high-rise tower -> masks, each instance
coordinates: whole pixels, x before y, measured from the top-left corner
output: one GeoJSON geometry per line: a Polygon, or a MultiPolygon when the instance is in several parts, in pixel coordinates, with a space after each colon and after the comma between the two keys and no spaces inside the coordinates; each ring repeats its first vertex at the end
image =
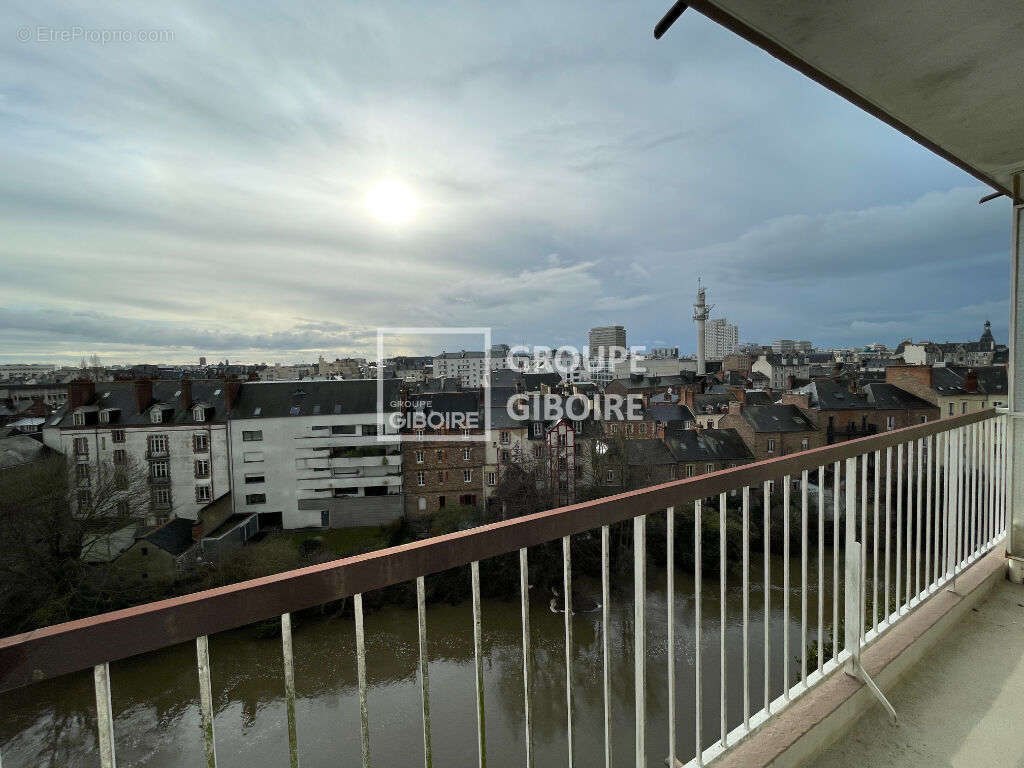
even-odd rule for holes
{"type": "Polygon", "coordinates": [[[693,319],[697,325],[697,374],[703,376],[706,372],[705,339],[706,323],[713,305],[706,305],[706,290],[702,285],[699,277],[698,280],[697,301],[694,305],[693,319]]]}

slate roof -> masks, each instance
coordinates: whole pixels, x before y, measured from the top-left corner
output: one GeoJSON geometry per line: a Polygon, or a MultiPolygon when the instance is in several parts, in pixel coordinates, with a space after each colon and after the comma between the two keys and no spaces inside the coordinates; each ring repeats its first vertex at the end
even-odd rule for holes
{"type": "MultiPolygon", "coordinates": [[[[1005,366],[980,366],[974,367],[979,383],[979,393],[994,395],[1007,395],[1008,388],[1007,370],[1005,366]]],[[[945,369],[956,373],[965,381],[968,371],[972,368],[965,366],[950,366],[945,369]]],[[[943,369],[936,368],[935,372],[943,369]]]]}
{"type": "Polygon", "coordinates": [[[735,429],[709,429],[700,431],[692,430],[672,430],[666,432],[666,442],[676,460],[680,462],[738,460],[746,460],[754,457],[740,435],[735,429]]]}
{"type": "Polygon", "coordinates": [[[730,401],[734,401],[735,397],[730,393],[707,393],[694,396],[694,408],[697,414],[720,413],[726,412],[730,401]]]}
{"type": "Polygon", "coordinates": [[[770,393],[763,390],[745,390],[745,405],[770,405],[774,403],[774,401],[770,393]]]}
{"type": "Polygon", "coordinates": [[[901,410],[934,409],[935,405],[892,384],[873,382],[864,386],[863,388],[870,406],[880,410],[901,410]]]}
{"type": "Polygon", "coordinates": [[[678,387],[692,383],[695,377],[692,373],[682,372],[678,375],[665,375],[645,376],[641,375],[617,378],[612,381],[622,384],[628,390],[635,390],[657,387],[678,387]]]}
{"type": "Polygon", "coordinates": [[[634,439],[625,441],[627,463],[631,466],[672,465],[677,464],[677,459],[667,445],[659,439],[634,439]]]}
{"type": "Polygon", "coordinates": [[[651,404],[645,411],[643,415],[645,421],[653,421],[663,424],[668,424],[674,422],[694,421],[694,415],[689,408],[683,405],[664,403],[657,404],[651,404]]]}
{"type": "MultiPolygon", "coordinates": [[[[324,380],[320,381],[248,382],[241,384],[238,400],[231,412],[231,419],[272,418],[294,416],[326,416],[344,414],[375,414],[377,410],[377,380],[324,380]]],[[[404,383],[395,379],[384,379],[384,412],[396,410],[390,404],[399,398],[404,383]]],[[[223,391],[219,399],[223,403],[223,391]]],[[[192,394],[197,395],[195,387],[192,394]]]]}
{"type": "Polygon", "coordinates": [[[865,393],[851,393],[846,386],[828,379],[817,379],[810,384],[808,388],[812,390],[811,395],[812,404],[820,410],[826,411],[868,409],[872,407],[865,393]]]}
{"type": "MultiPolygon", "coordinates": [[[[182,409],[179,398],[182,387],[179,380],[153,380],[153,402],[140,413],[136,406],[134,381],[97,382],[95,386],[95,396],[86,407],[94,411],[99,410],[118,409],[117,419],[106,426],[114,427],[138,425],[152,425],[151,412],[155,406],[162,406],[166,409],[161,424],[196,424],[191,408],[182,409]]],[[[193,403],[204,402],[214,409],[214,413],[203,422],[222,422],[226,419],[225,381],[216,379],[192,379],[191,387],[193,403]]],[[[46,422],[47,427],[73,428],[73,411],[66,402],[46,422]]]]}
{"type": "Polygon", "coordinates": [[[818,428],[796,405],[777,405],[753,406],[745,405],[741,413],[747,422],[756,432],[770,433],[775,432],[795,432],[814,431],[818,428]]]}
{"type": "Polygon", "coordinates": [[[176,557],[182,554],[196,544],[192,534],[193,521],[182,518],[174,518],[174,519],[141,537],[141,539],[163,550],[176,557]]]}

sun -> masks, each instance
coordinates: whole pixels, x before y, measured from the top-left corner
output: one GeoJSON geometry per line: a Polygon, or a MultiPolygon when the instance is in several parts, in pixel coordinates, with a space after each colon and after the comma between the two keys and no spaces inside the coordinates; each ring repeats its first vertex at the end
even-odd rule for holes
{"type": "Polygon", "coordinates": [[[408,187],[398,181],[389,179],[377,183],[368,193],[366,198],[368,207],[371,212],[377,219],[386,224],[399,225],[407,223],[414,218],[417,210],[417,202],[414,194],[408,187]]]}

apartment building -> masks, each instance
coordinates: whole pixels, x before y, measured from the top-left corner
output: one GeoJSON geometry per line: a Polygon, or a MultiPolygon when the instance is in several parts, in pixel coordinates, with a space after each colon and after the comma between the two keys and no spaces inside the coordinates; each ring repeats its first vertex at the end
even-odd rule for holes
{"type": "Polygon", "coordinates": [[[249,382],[242,384],[230,410],[229,432],[234,513],[258,515],[260,529],[334,528],[386,524],[400,518],[403,512],[401,447],[397,427],[388,416],[398,410],[402,381],[383,380],[383,425],[378,424],[376,380],[353,380],[349,381],[249,382]]]}
{"type": "Polygon", "coordinates": [[[481,351],[469,351],[463,350],[459,352],[444,352],[433,358],[433,377],[442,379],[447,378],[457,378],[462,386],[468,388],[475,388],[485,385],[488,380],[489,368],[485,353],[481,351]]]}
{"type": "Polygon", "coordinates": [[[937,407],[941,417],[954,416],[1007,405],[1008,401],[1008,384],[1006,366],[990,366],[973,368],[941,365],[922,365],[890,366],[885,369],[886,382],[899,387],[922,398],[937,407]]]}
{"type": "Polygon", "coordinates": [[[411,519],[423,518],[454,505],[483,509],[485,497],[484,469],[487,445],[479,438],[483,434],[482,401],[479,391],[419,393],[411,397],[412,406],[406,413],[412,415],[409,423],[439,424],[438,428],[409,426],[403,433],[402,451],[405,492],[405,514],[411,519]],[[477,417],[475,423],[466,418],[474,413],[477,417]]]}
{"type": "Polygon", "coordinates": [[[124,466],[146,474],[149,497],[149,522],[160,523],[176,517],[196,521],[201,509],[230,490],[228,446],[226,416],[229,406],[229,387],[239,385],[220,381],[183,379],[179,381],[140,380],[96,383],[85,379],[67,384],[67,402],[48,420],[42,431],[45,445],[68,456],[74,465],[79,503],[87,504],[100,473],[124,466]]]}
{"type": "Polygon", "coordinates": [[[604,326],[591,328],[589,332],[589,357],[594,358],[607,358],[611,348],[626,349],[626,329],[620,325],[604,326]]]}
{"type": "Polygon", "coordinates": [[[815,419],[795,405],[747,405],[733,401],[729,406],[729,412],[718,421],[719,430],[733,429],[739,434],[757,460],[775,457],[819,447],[825,444],[824,430],[819,429],[815,419]]]}
{"type": "Polygon", "coordinates": [[[739,337],[738,326],[730,324],[725,318],[715,318],[706,320],[705,329],[705,355],[707,359],[722,360],[727,356],[735,353],[739,344],[739,337]]]}

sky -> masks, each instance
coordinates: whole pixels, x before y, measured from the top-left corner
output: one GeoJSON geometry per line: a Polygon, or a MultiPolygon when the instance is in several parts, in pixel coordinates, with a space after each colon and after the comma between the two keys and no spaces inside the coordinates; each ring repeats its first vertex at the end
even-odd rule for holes
{"type": "MultiPolygon", "coordinates": [[[[624,324],[630,345],[696,347],[692,310],[698,275],[707,287],[713,315],[739,325],[741,343],[807,338],[820,347],[977,338],[988,318],[1000,343],[1008,337],[1010,208],[1005,199],[978,206],[987,187],[695,12],[687,12],[660,42],[651,31],[671,2],[401,2],[89,4],[6,1],[0,11],[0,362],[73,362],[96,353],[106,363],[214,360],[294,362],[349,355],[375,357],[378,327],[490,327],[493,343],[582,346],[591,325],[624,324]],[[382,182],[397,185],[416,201],[409,220],[382,220],[369,198],[382,182]]],[[[436,352],[438,339],[399,334],[387,352],[436,352]]]]}

